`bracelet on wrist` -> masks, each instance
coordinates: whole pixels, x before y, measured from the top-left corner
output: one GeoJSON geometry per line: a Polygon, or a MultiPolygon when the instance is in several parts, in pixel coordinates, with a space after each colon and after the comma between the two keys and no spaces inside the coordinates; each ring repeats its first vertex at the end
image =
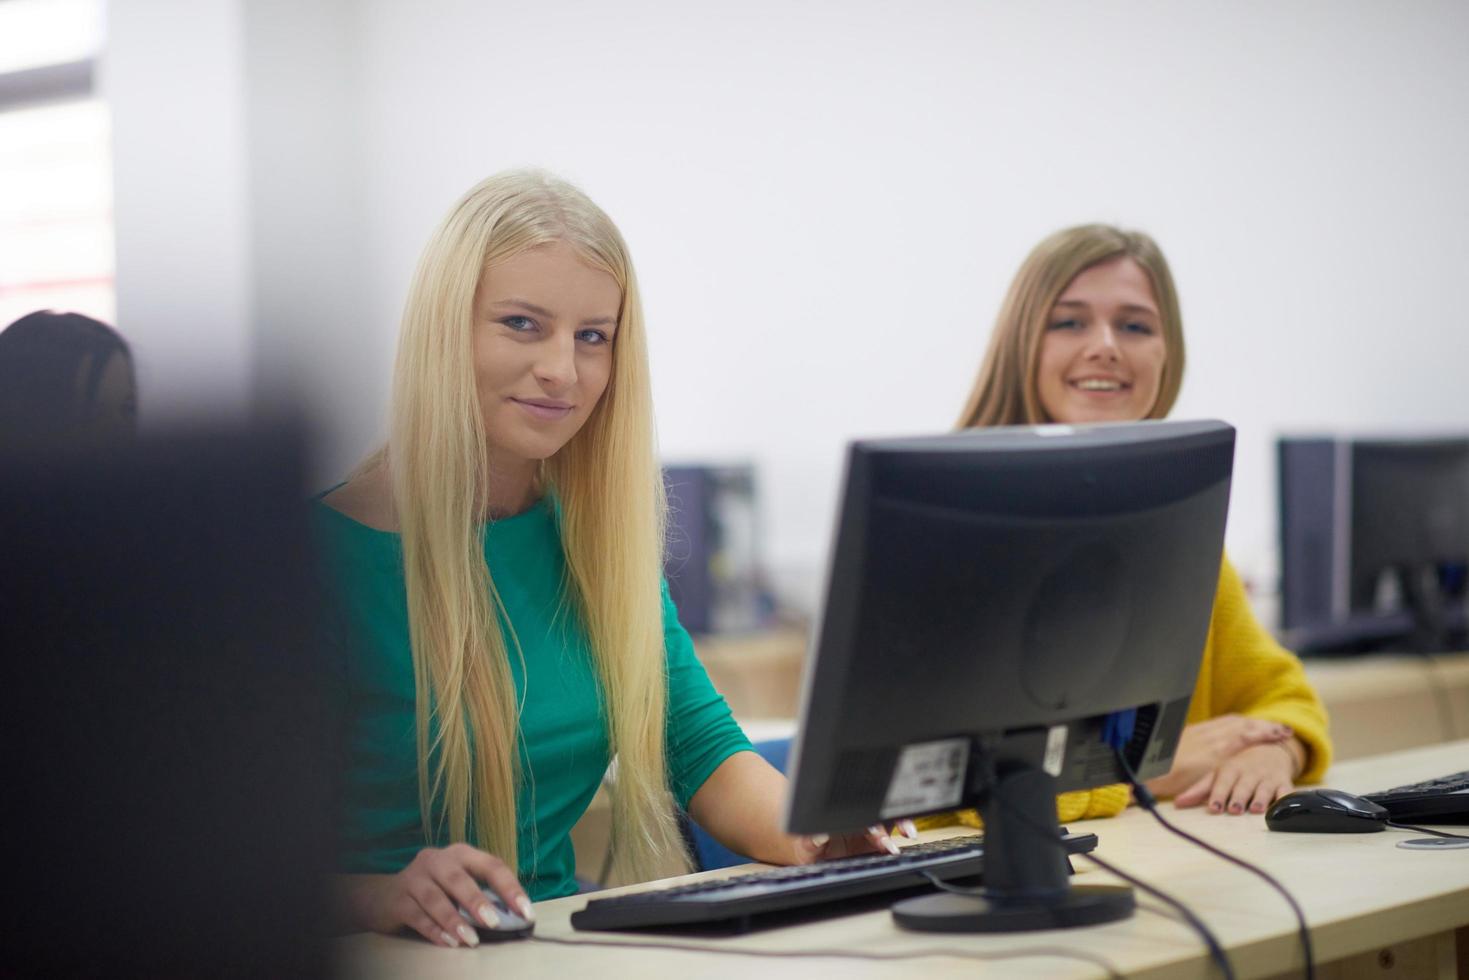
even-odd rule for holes
{"type": "Polygon", "coordinates": [[[1281,749],[1288,757],[1290,761],[1291,771],[1291,780],[1294,781],[1299,778],[1305,767],[1305,762],[1304,758],[1298,759],[1297,755],[1291,748],[1288,741],[1266,743],[1281,749]]]}

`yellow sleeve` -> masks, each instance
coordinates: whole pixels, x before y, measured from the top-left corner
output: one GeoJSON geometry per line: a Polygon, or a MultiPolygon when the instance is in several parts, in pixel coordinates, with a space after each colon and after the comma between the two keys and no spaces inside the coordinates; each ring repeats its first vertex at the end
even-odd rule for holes
{"type": "Polygon", "coordinates": [[[1298,658],[1276,642],[1255,617],[1237,572],[1227,560],[1223,561],[1203,663],[1189,719],[1192,723],[1232,712],[1289,725],[1307,749],[1307,760],[1298,782],[1311,782],[1319,780],[1332,760],[1326,710],[1308,680],[1298,658]]]}
{"type": "MultiPolygon", "coordinates": [[[[1059,823],[1067,823],[1079,820],[1115,816],[1126,808],[1130,799],[1128,787],[1124,784],[1116,784],[1093,789],[1059,794],[1057,798],[1057,814],[1059,823]]],[[[983,829],[983,822],[975,810],[964,810],[918,818],[914,822],[920,830],[947,826],[960,825],[983,829]]]]}
{"type": "Polygon", "coordinates": [[[1115,816],[1123,811],[1130,801],[1130,790],[1126,784],[1113,784],[1088,790],[1060,794],[1057,799],[1058,822],[1065,823],[1077,820],[1115,816]]]}

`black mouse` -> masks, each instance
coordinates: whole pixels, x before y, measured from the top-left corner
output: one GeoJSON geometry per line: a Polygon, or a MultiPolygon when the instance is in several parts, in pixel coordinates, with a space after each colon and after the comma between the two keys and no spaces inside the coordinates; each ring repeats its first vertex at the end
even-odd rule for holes
{"type": "Polygon", "coordinates": [[[1362,833],[1386,830],[1389,813],[1385,808],[1371,801],[1341,791],[1323,788],[1297,791],[1280,798],[1265,813],[1266,826],[1275,831],[1327,833],[1362,833]]]}

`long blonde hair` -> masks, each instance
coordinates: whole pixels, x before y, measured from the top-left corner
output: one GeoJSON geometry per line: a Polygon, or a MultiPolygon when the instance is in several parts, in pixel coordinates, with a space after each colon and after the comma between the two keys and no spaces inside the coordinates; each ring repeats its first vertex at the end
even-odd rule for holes
{"type": "Polygon", "coordinates": [[[446,216],[425,247],[405,306],[394,378],[391,431],[386,454],[401,537],[415,683],[420,809],[426,838],[470,839],[517,869],[516,791],[525,775],[519,771],[519,712],[502,624],[511,627],[482,552],[488,473],[486,435],[476,390],[472,354],[473,298],[483,273],[493,264],[535,247],[565,241],[589,264],[612,275],[623,291],[610,380],[602,398],[579,433],[541,468],[543,487],[558,503],[569,610],[584,627],[605,700],[605,724],[619,773],[612,795],[614,869],[641,878],[672,854],[687,860],[671,808],[664,745],[666,678],[660,583],[665,504],[656,456],[644,321],[638,288],[625,242],[608,216],[571,184],[537,171],[511,171],[491,177],[471,189],[446,216]]]}
{"type": "Polygon", "coordinates": [[[1185,353],[1180,310],[1174,284],[1166,260],[1156,243],[1146,234],[1101,224],[1090,224],[1057,231],[1039,243],[1025,259],[1012,282],[998,314],[978,376],[957,424],[959,428],[1050,422],[1038,395],[1036,378],[1041,344],[1053,307],[1072,280],[1086,268],[1123,256],[1135,260],[1150,277],[1158,306],[1166,354],[1157,398],[1147,418],[1164,418],[1175,404],[1183,377],[1185,353]]]}

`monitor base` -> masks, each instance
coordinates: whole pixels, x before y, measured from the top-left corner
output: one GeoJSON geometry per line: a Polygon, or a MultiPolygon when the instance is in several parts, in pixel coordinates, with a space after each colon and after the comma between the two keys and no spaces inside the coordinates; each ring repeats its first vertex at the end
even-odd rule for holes
{"type": "Polygon", "coordinates": [[[1060,894],[1042,898],[998,900],[986,897],[943,893],[907,899],[894,905],[891,912],[898,925],[908,930],[934,932],[1011,932],[1080,927],[1116,921],[1130,917],[1135,909],[1134,891],[1128,887],[1093,885],[1071,886],[1060,894]]]}

